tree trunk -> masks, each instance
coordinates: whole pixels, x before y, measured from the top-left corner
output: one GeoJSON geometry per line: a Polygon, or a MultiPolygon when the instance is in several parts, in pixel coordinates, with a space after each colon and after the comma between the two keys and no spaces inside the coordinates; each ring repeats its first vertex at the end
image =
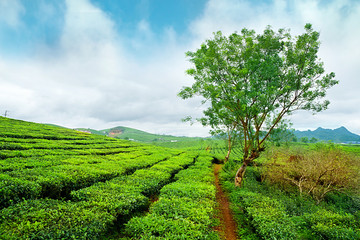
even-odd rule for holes
{"type": "Polygon", "coordinates": [[[230,159],[229,158],[231,152],[231,148],[229,148],[227,154],[225,158],[225,162],[226,162],[230,159]]]}
{"type": "Polygon", "coordinates": [[[228,136],[228,150],[227,154],[225,158],[225,162],[226,162],[230,159],[229,158],[231,152],[232,146],[231,141],[231,137],[229,133],[228,136]]]}
{"type": "Polygon", "coordinates": [[[238,170],[235,176],[235,186],[240,187],[241,187],[242,182],[243,180],[247,165],[249,164],[247,163],[249,162],[245,161],[244,162],[242,165],[238,170]]]}
{"type": "Polygon", "coordinates": [[[239,168],[235,176],[235,186],[240,187],[241,187],[244,176],[246,169],[247,165],[257,158],[259,157],[259,153],[260,151],[264,151],[264,148],[260,148],[259,151],[252,151],[251,156],[244,159],[242,166],[239,168]]]}

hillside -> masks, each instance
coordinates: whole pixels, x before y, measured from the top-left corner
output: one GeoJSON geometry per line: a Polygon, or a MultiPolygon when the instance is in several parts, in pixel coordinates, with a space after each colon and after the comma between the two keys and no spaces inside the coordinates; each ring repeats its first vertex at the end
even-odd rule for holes
{"type": "Polygon", "coordinates": [[[75,129],[78,130],[95,134],[112,137],[115,138],[135,141],[142,142],[173,142],[177,141],[198,140],[202,138],[198,137],[179,137],[175,136],[167,135],[154,134],[139,130],[131,128],[120,126],[112,128],[101,130],[88,129],[84,128],[79,128],[75,129]]]}
{"type": "Polygon", "coordinates": [[[137,239],[141,237],[152,239],[159,236],[163,239],[197,239],[201,236],[210,239],[218,234],[211,228],[215,225],[213,219],[215,214],[215,189],[212,172],[212,157],[202,153],[166,148],[107,137],[44,124],[40,124],[0,117],[0,239],[137,239]],[[157,199],[156,209],[149,205],[157,199]],[[161,211],[170,207],[172,213],[161,211]],[[165,229],[161,233],[158,229],[165,229]],[[195,205],[194,200],[198,201],[195,205]]]}
{"type": "MultiPolygon", "coordinates": [[[[222,140],[207,139],[196,142],[190,141],[193,150],[172,149],[97,135],[49,125],[33,123],[0,117],[0,239],[199,239],[223,239],[229,228],[222,224],[227,215],[225,209],[216,209],[217,206],[227,206],[223,197],[229,194],[232,207],[242,210],[232,213],[236,221],[244,224],[238,225],[237,234],[240,239],[359,239],[360,235],[359,196],[340,193],[330,194],[321,204],[317,204],[310,196],[298,194],[291,188],[278,187],[262,180],[262,170],[267,158],[259,158],[256,166],[249,166],[247,173],[247,182],[241,190],[233,185],[233,177],[240,162],[229,161],[224,165],[225,171],[216,172],[222,166],[216,166],[214,175],[213,156],[223,157],[227,151],[222,140]]],[[[286,164],[292,151],[282,146],[269,149],[267,154],[273,154],[277,161],[284,160],[286,164]]],[[[347,149],[352,153],[359,154],[358,147],[349,145],[330,147],[337,153],[346,154],[334,150],[347,149]]],[[[230,156],[232,160],[241,158],[241,149],[238,145],[230,156]]],[[[293,147],[298,153],[301,148],[308,154],[308,145],[298,144],[293,147]]],[[[355,162],[358,158],[355,154],[348,158],[355,162]]],[[[118,129],[113,134],[121,134],[124,129],[118,129]]],[[[350,164],[351,168],[360,169],[356,164],[350,164]]],[[[173,145],[182,146],[184,142],[177,142],[173,145]]],[[[325,154],[330,149],[324,144],[325,154]]],[[[166,145],[172,142],[161,142],[166,145]]],[[[353,183],[358,181],[355,177],[353,183]]]]}
{"type": "Polygon", "coordinates": [[[331,141],[337,143],[356,143],[360,142],[360,136],[349,131],[344,127],[342,127],[335,129],[325,129],[320,127],[313,131],[309,130],[307,131],[300,131],[296,130],[294,133],[297,138],[307,137],[308,139],[315,138],[321,141],[331,141]]]}

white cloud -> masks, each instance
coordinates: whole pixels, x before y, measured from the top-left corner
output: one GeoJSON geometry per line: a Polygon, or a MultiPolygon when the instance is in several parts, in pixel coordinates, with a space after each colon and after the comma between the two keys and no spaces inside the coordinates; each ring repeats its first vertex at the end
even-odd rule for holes
{"type": "Polygon", "coordinates": [[[184,50],[176,48],[176,33],[171,29],[165,29],[163,38],[164,44],[152,42],[153,33],[149,25],[146,21],[139,22],[139,33],[146,35],[145,43],[151,43],[152,47],[142,46],[147,51],[157,53],[151,56],[151,60],[145,62],[141,59],[137,59],[124,49],[122,38],[114,29],[114,24],[106,14],[85,0],[73,1],[68,0],[66,8],[65,21],[60,41],[56,49],[43,49],[37,56],[19,61],[10,61],[0,58],[0,85],[10,90],[7,95],[2,95],[1,101],[5,109],[11,111],[10,116],[38,122],[48,122],[71,127],[90,127],[99,129],[119,125],[138,127],[151,132],[190,135],[197,133],[205,136],[208,132],[202,128],[189,128],[187,124],[180,121],[193,106],[192,101],[184,102],[176,96],[184,81],[184,50]],[[178,128],[192,129],[190,132],[179,133],[178,128]]]}
{"type": "MultiPolygon", "coordinates": [[[[172,28],[163,29],[162,36],[155,35],[149,21],[142,20],[139,24],[135,36],[122,36],[116,29],[114,23],[105,12],[91,4],[89,0],[66,0],[65,22],[58,47],[50,49],[43,48],[37,55],[27,59],[11,60],[0,57],[0,84],[3,92],[0,96],[0,113],[9,110],[12,117],[39,122],[48,122],[71,127],[89,127],[99,129],[122,125],[141,129],[150,132],[183,135],[207,135],[208,130],[198,125],[190,126],[186,123],[182,123],[180,119],[188,115],[200,117],[202,109],[199,99],[183,101],[176,96],[183,85],[191,85],[193,81],[184,73],[189,64],[185,58],[184,51],[196,49],[218,29],[228,34],[246,27],[261,31],[269,24],[276,29],[282,27],[291,28],[294,34],[301,33],[305,23],[312,22],[315,29],[320,31],[322,43],[320,53],[327,69],[334,71],[341,82],[330,91],[328,95],[332,103],[329,110],[314,116],[301,112],[292,116],[294,126],[299,128],[336,127],[343,125],[360,134],[360,116],[358,108],[360,101],[357,91],[360,87],[360,83],[357,79],[357,67],[360,66],[358,42],[360,31],[357,26],[360,14],[360,6],[350,1],[331,1],[324,6],[315,1],[292,1],[276,0],[258,5],[254,1],[236,0],[210,0],[201,16],[190,25],[188,36],[181,35],[172,28]]],[[[19,16],[23,10],[18,10],[14,7],[15,16],[19,16]]]]}
{"type": "Polygon", "coordinates": [[[22,14],[26,11],[22,5],[19,0],[1,0],[0,3],[0,23],[3,22],[11,27],[15,27],[19,26],[21,22],[20,20],[21,14],[22,14]]]}
{"type": "Polygon", "coordinates": [[[116,33],[114,29],[114,24],[104,12],[89,3],[88,0],[80,0],[74,1],[70,0],[66,0],[67,8],[65,16],[65,23],[63,33],[61,39],[62,50],[68,53],[74,52],[74,55],[81,53],[86,54],[96,52],[100,54],[104,51],[114,50],[109,48],[116,38],[116,33]]]}
{"type": "Polygon", "coordinates": [[[360,2],[347,0],[321,1],[308,0],[304,1],[292,1],[276,0],[260,4],[254,1],[220,0],[210,0],[202,18],[192,23],[191,31],[195,38],[193,46],[197,47],[207,38],[211,37],[211,33],[220,30],[225,34],[229,34],[235,31],[239,31],[244,27],[261,32],[267,25],[271,25],[274,29],[283,28],[290,28],[293,35],[300,34],[303,30],[304,23],[312,23],[315,30],[319,30],[321,43],[319,55],[324,62],[326,70],[335,72],[340,84],[328,91],[328,98],[331,102],[329,109],[314,116],[308,113],[300,112],[295,114],[291,117],[295,128],[315,128],[319,126],[335,128],[343,125],[360,135],[360,109],[356,106],[360,106],[360,97],[358,93],[360,86],[357,69],[360,64],[360,49],[358,45],[360,37],[360,29],[358,25],[360,21],[360,2]]]}

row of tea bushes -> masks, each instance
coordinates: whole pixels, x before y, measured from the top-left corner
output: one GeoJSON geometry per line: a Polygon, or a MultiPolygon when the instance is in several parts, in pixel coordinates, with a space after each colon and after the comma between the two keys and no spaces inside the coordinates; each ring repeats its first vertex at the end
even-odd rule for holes
{"type": "Polygon", "coordinates": [[[55,199],[69,198],[70,192],[86,187],[98,182],[103,182],[119,176],[130,174],[139,169],[149,167],[159,162],[181,153],[183,151],[172,149],[166,149],[159,147],[105,137],[47,125],[27,122],[0,117],[0,209],[27,199],[35,199],[48,197],[55,199]]]}
{"type": "Polygon", "coordinates": [[[8,118],[0,117],[0,137],[10,138],[27,139],[37,139],[60,140],[79,140],[89,136],[89,134],[80,132],[74,131],[70,129],[47,125],[34,123],[18,120],[8,118]]]}
{"type": "Polygon", "coordinates": [[[11,206],[0,211],[0,239],[14,240],[27,239],[99,239],[116,218],[107,212],[89,205],[89,202],[77,202],[63,201],[51,199],[37,199],[35,200],[26,200],[16,205],[11,206]]]}
{"type": "Polygon", "coordinates": [[[111,148],[85,148],[85,144],[83,149],[78,149],[37,149],[15,150],[1,150],[0,155],[0,159],[16,158],[43,157],[49,155],[56,155],[60,156],[67,155],[110,155],[122,153],[130,153],[136,149],[131,149],[127,148],[114,146],[111,148]]]}
{"type": "Polygon", "coordinates": [[[148,206],[150,201],[148,197],[158,192],[161,187],[170,182],[174,174],[194,163],[195,154],[185,153],[180,155],[171,157],[154,165],[150,168],[140,169],[129,175],[115,178],[107,182],[94,184],[93,186],[72,192],[71,195],[73,201],[64,201],[49,199],[45,199],[27,200],[4,209],[0,213],[0,239],[102,239],[115,222],[119,223],[127,219],[132,214],[136,212],[145,210],[148,206]]]}
{"type": "Polygon", "coordinates": [[[149,203],[149,197],[156,194],[160,189],[162,187],[170,182],[174,174],[184,168],[192,164],[196,156],[192,154],[185,153],[178,156],[172,157],[164,161],[158,163],[149,168],[136,170],[133,174],[127,176],[119,177],[113,179],[102,183],[98,183],[91,186],[71,193],[72,199],[76,201],[88,201],[95,205],[94,206],[99,207],[119,217],[128,215],[132,212],[147,208],[149,203]]]}
{"type": "MultiPolygon", "coordinates": [[[[68,197],[71,191],[87,187],[97,182],[105,181],[119,176],[128,174],[138,169],[149,167],[157,163],[165,160],[180,153],[179,151],[167,151],[155,149],[151,155],[144,155],[133,158],[127,158],[132,155],[115,156],[111,158],[98,156],[99,157],[91,157],[75,156],[70,158],[58,159],[61,163],[57,165],[48,167],[43,167],[25,168],[7,172],[0,175],[0,209],[25,199],[31,199],[48,197],[57,199],[59,198],[68,197]]],[[[34,164],[41,163],[41,160],[34,160],[34,164]]],[[[19,162],[23,164],[29,164],[29,162],[19,162]]],[[[54,158],[50,160],[56,161],[54,158]]]]}
{"type": "Polygon", "coordinates": [[[238,231],[242,239],[313,239],[317,240],[328,239],[360,239],[360,200],[345,194],[333,194],[318,205],[313,199],[306,196],[301,196],[295,192],[286,192],[279,188],[260,181],[260,173],[258,168],[249,166],[247,170],[247,176],[242,188],[235,187],[233,183],[233,178],[236,172],[222,172],[220,176],[227,192],[229,192],[233,211],[239,227],[238,231]],[[330,197],[335,199],[332,203],[330,197]]]}
{"type": "MultiPolygon", "coordinates": [[[[170,150],[170,151],[162,149],[157,148],[151,149],[142,148],[138,147],[139,148],[133,148],[128,152],[122,152],[117,154],[105,155],[106,156],[100,155],[56,155],[32,156],[27,158],[21,157],[11,158],[0,160],[0,173],[12,174],[9,172],[18,170],[49,167],[60,165],[70,165],[93,164],[99,164],[97,163],[106,164],[112,164],[125,165],[120,161],[128,161],[133,159],[137,159],[134,161],[141,161],[141,158],[144,158],[144,161],[151,156],[157,159],[157,155],[161,154],[165,157],[181,153],[180,151],[170,150]]],[[[126,166],[129,163],[125,163],[126,166]]]]}
{"type": "Polygon", "coordinates": [[[179,172],[175,177],[175,182],[167,185],[160,190],[159,200],[152,205],[148,215],[141,217],[133,217],[126,225],[125,233],[130,237],[137,239],[219,239],[217,233],[213,231],[213,227],[217,224],[214,220],[215,210],[215,196],[216,190],[214,186],[214,177],[212,169],[212,157],[204,155],[200,155],[197,159],[195,164],[187,169],[179,172]]]}
{"type": "Polygon", "coordinates": [[[40,149],[64,149],[68,150],[79,149],[99,149],[122,148],[128,148],[137,145],[132,142],[123,142],[117,141],[112,138],[105,138],[100,141],[97,139],[91,139],[89,140],[85,138],[80,140],[58,140],[34,139],[28,140],[30,139],[21,139],[11,138],[5,137],[7,138],[0,138],[0,150],[17,150],[40,149]]]}

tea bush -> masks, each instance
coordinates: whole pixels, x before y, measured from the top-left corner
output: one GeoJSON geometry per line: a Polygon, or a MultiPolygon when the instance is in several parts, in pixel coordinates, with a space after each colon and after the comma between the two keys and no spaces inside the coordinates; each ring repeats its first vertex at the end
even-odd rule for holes
{"type": "Polygon", "coordinates": [[[117,227],[113,228],[114,223],[122,225],[134,214],[146,211],[150,203],[150,197],[157,194],[163,186],[171,182],[176,173],[194,164],[197,153],[182,150],[170,149],[88,134],[62,128],[39,124],[29,123],[0,117],[0,239],[102,239],[111,235],[111,231],[118,231],[117,227]]]}
{"type": "Polygon", "coordinates": [[[174,178],[176,181],[167,185],[161,189],[158,201],[153,204],[150,208],[149,214],[143,217],[134,217],[127,223],[125,231],[128,236],[143,239],[219,239],[219,236],[211,229],[216,224],[214,220],[215,210],[215,196],[214,177],[212,173],[212,157],[200,155],[193,166],[179,172],[174,178]]]}
{"type": "MultiPolygon", "coordinates": [[[[263,181],[262,173],[267,159],[260,159],[261,162],[247,168],[247,177],[242,188],[234,188],[233,179],[235,172],[227,170],[221,172],[220,177],[225,190],[230,194],[231,207],[235,213],[235,217],[239,226],[240,237],[244,239],[356,239],[360,239],[360,206],[359,195],[353,192],[345,192],[331,193],[325,196],[324,200],[320,203],[315,199],[305,194],[299,195],[296,188],[289,185],[274,185],[267,181],[263,181]]],[[[284,158],[289,159],[285,156],[293,155],[294,149],[286,149],[284,152],[282,148],[274,149],[273,147],[266,156],[274,156],[278,159],[284,158]]],[[[313,149],[309,146],[304,152],[318,150],[318,147],[313,149]]],[[[302,152],[296,149],[297,155],[302,152]]]]}
{"type": "Polygon", "coordinates": [[[0,239],[18,240],[19,239],[99,239],[102,233],[105,232],[109,225],[114,221],[114,217],[108,213],[92,207],[90,208],[87,203],[82,202],[78,203],[65,202],[57,200],[47,199],[42,199],[38,200],[28,200],[0,211],[0,239]]]}

